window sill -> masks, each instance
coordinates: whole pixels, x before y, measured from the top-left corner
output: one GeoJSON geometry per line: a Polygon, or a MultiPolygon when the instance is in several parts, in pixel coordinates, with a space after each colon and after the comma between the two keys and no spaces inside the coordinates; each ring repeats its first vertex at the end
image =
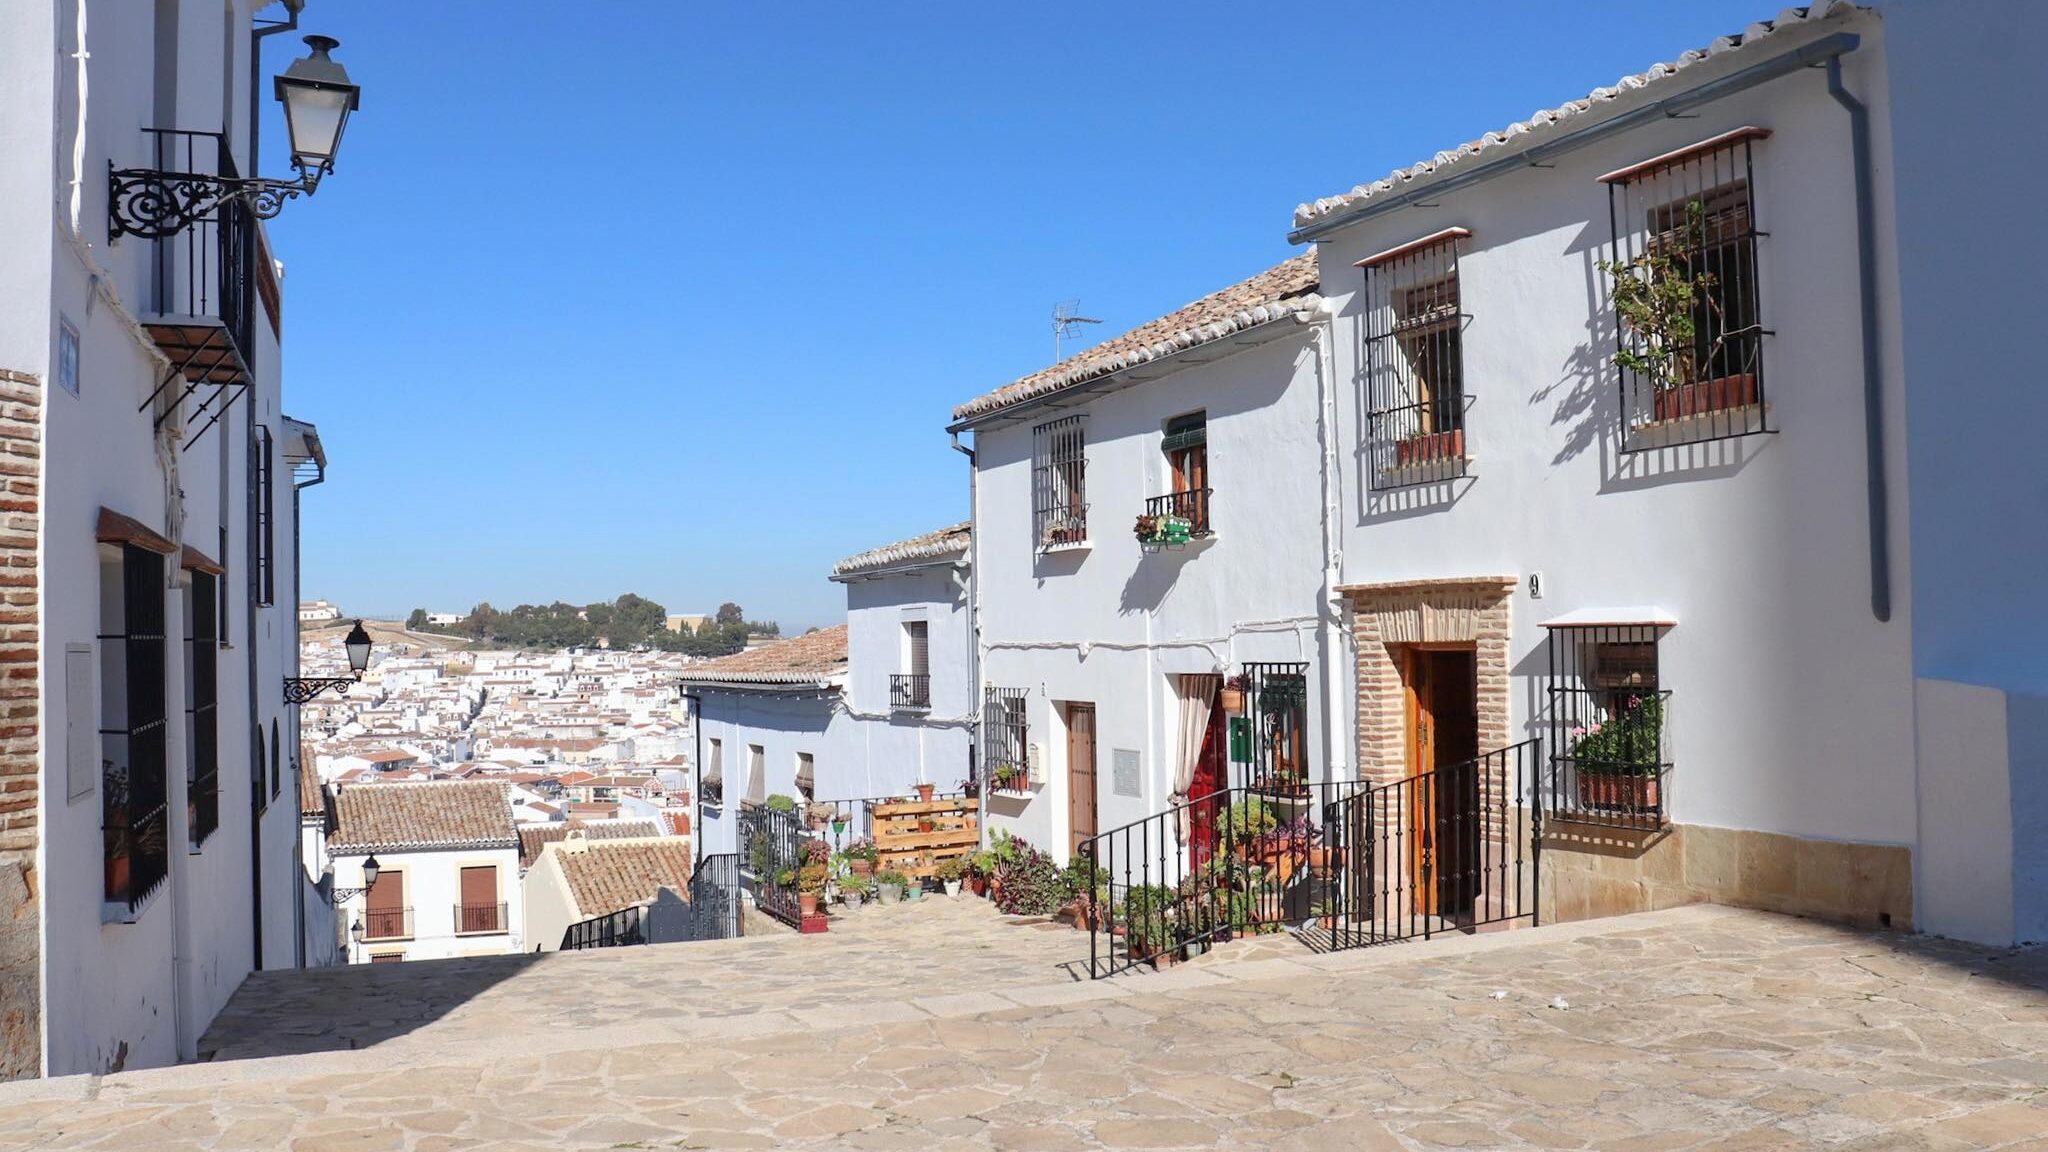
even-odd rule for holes
{"type": "Polygon", "coordinates": [[[1418,461],[1380,469],[1381,488],[1400,487],[1465,478],[1475,458],[1467,453],[1418,461]]]}
{"type": "Polygon", "coordinates": [[[1091,551],[1093,546],[1092,540],[1076,541],[1043,545],[1039,550],[1040,554],[1083,553],[1091,551]]]}
{"type": "Polygon", "coordinates": [[[1161,541],[1139,541],[1141,549],[1147,555],[1168,551],[1196,551],[1205,550],[1216,543],[1221,535],[1213,530],[1201,535],[1192,536],[1186,541],[1178,544],[1161,541]]]}
{"type": "Polygon", "coordinates": [[[1691,442],[1701,439],[1700,431],[1704,428],[1715,438],[1765,433],[1768,408],[1765,404],[1752,403],[1711,409],[1681,416],[1650,420],[1633,425],[1632,434],[1655,442],[1655,446],[1691,442]]]}
{"type": "Polygon", "coordinates": [[[364,945],[383,944],[398,942],[411,942],[416,938],[411,935],[402,935],[400,936],[365,936],[362,942],[364,945]]]}
{"type": "Polygon", "coordinates": [[[898,704],[891,706],[891,711],[897,713],[928,714],[932,708],[929,704],[898,704]]]}
{"type": "Polygon", "coordinates": [[[168,875],[133,908],[124,902],[103,901],[101,911],[101,925],[130,925],[138,923],[161,899],[170,882],[168,875]]]}
{"type": "Polygon", "coordinates": [[[455,932],[454,935],[460,938],[488,936],[509,934],[509,927],[499,927],[490,929],[464,930],[455,932]]]}

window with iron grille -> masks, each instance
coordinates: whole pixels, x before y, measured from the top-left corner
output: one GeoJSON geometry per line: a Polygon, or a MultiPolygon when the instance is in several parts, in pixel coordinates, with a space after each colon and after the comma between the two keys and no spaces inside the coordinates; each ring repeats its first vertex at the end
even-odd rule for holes
{"type": "Polygon", "coordinates": [[[252,726],[250,750],[251,776],[251,811],[259,816],[267,810],[268,794],[266,787],[266,769],[262,726],[258,724],[252,726]]]}
{"type": "Polygon", "coordinates": [[[1458,262],[1460,241],[1471,234],[1464,228],[1450,228],[1358,262],[1365,273],[1368,417],[1371,487],[1381,489],[1452,479],[1466,474],[1465,415],[1467,396],[1463,375],[1462,332],[1468,317],[1462,312],[1458,262]]]}
{"type": "Polygon", "coordinates": [[[704,805],[720,806],[723,802],[722,755],[722,739],[710,737],[705,769],[699,781],[704,805]]]}
{"type": "Polygon", "coordinates": [[[218,693],[217,578],[210,573],[193,570],[187,600],[186,686],[187,698],[187,769],[188,835],[192,846],[197,849],[219,825],[218,730],[218,693]]]}
{"type": "Polygon", "coordinates": [[[1544,803],[1549,816],[1656,830],[1668,821],[1670,693],[1660,683],[1658,643],[1664,624],[1617,623],[1556,626],[1550,628],[1551,771],[1544,803]]]}
{"type": "Polygon", "coordinates": [[[1759,293],[1756,222],[1752,147],[1768,130],[1743,128],[1604,176],[1609,192],[1613,259],[1606,266],[1616,311],[1616,363],[1620,373],[1625,450],[1715,440],[1769,431],[1761,350],[1765,335],[1759,293]]]}
{"type": "Polygon", "coordinates": [[[259,603],[264,606],[275,604],[275,520],[274,445],[272,434],[267,426],[260,427],[253,448],[256,454],[258,539],[259,603]]]}
{"type": "Polygon", "coordinates": [[[1029,751],[1027,718],[1028,690],[991,687],[986,688],[981,728],[981,762],[989,785],[996,790],[1020,792],[1029,788],[1029,751]]]}
{"type": "Polygon", "coordinates": [[[280,742],[280,734],[277,720],[273,717],[270,728],[270,794],[272,799],[277,799],[281,792],[282,768],[282,760],[280,742]]]}
{"type": "Polygon", "coordinates": [[[1036,426],[1033,431],[1034,532],[1037,547],[1042,550],[1083,543],[1088,539],[1085,488],[1086,455],[1084,417],[1075,415],[1036,426]]]}
{"type": "Polygon", "coordinates": [[[116,560],[102,560],[102,630],[98,636],[103,660],[101,726],[104,898],[132,913],[166,877],[168,865],[165,556],[133,544],[122,544],[116,560]]]}
{"type": "Polygon", "coordinates": [[[1297,794],[1307,791],[1308,778],[1307,743],[1308,663],[1246,663],[1242,670],[1246,687],[1246,722],[1251,726],[1251,758],[1246,770],[1246,787],[1297,794]]]}
{"type": "Polygon", "coordinates": [[[744,802],[751,805],[759,805],[765,802],[767,796],[765,782],[765,751],[763,745],[751,744],[747,746],[747,778],[744,802]]]}
{"type": "Polygon", "coordinates": [[[1148,499],[1137,527],[1140,544],[1147,551],[1184,547],[1191,541],[1212,535],[1205,410],[1173,417],[1166,424],[1162,440],[1162,450],[1169,474],[1170,493],[1148,499]]]}

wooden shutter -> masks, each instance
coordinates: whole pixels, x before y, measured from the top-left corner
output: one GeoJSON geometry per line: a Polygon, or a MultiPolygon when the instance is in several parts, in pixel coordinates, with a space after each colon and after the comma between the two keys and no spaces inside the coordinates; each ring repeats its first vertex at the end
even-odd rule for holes
{"type": "Polygon", "coordinates": [[[766,801],[763,747],[759,745],[748,745],[747,781],[745,799],[749,802],[757,804],[766,801]]]}
{"type": "Polygon", "coordinates": [[[909,671],[911,675],[921,677],[929,675],[929,657],[928,624],[924,621],[912,621],[906,623],[909,640],[909,671]]]}
{"type": "Polygon", "coordinates": [[[486,906],[494,906],[497,902],[497,870],[495,866],[462,867],[460,879],[461,902],[465,907],[472,908],[486,906]]]}
{"type": "Polygon", "coordinates": [[[372,911],[394,912],[404,907],[404,880],[403,873],[382,869],[366,894],[366,907],[372,911]]]}

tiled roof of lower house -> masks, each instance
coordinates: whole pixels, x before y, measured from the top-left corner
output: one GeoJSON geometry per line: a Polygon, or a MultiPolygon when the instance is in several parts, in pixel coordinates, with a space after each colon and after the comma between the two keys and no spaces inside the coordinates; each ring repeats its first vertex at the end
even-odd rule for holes
{"type": "Polygon", "coordinates": [[[562,841],[572,829],[581,830],[588,840],[602,840],[649,838],[661,835],[662,831],[654,820],[624,820],[609,822],[586,823],[579,821],[538,825],[524,825],[517,828],[521,867],[530,866],[547,844],[562,841]]]}
{"type": "Polygon", "coordinates": [[[832,574],[834,579],[967,552],[971,536],[971,521],[952,525],[905,540],[863,552],[836,563],[832,574]]]}
{"type": "Polygon", "coordinates": [[[842,624],[683,668],[677,674],[678,678],[690,682],[777,685],[826,685],[847,670],[847,626],[842,624]]]}
{"type": "Polygon", "coordinates": [[[957,407],[952,414],[956,422],[966,422],[1142,363],[1187,350],[1319,305],[1319,264],[1313,248],[1255,276],[1197,300],[1181,308],[957,407]]]}
{"type": "Polygon", "coordinates": [[[518,847],[507,787],[497,782],[439,781],[416,783],[384,783],[343,787],[336,798],[336,828],[328,844],[337,853],[518,847]]]}
{"type": "Polygon", "coordinates": [[[654,899],[663,886],[688,899],[692,863],[690,841],[676,836],[647,840],[601,841],[579,845],[569,841],[551,848],[582,918],[606,915],[654,899]]]}
{"type": "Polygon", "coordinates": [[[1642,73],[1622,77],[1612,86],[1597,88],[1585,97],[1554,108],[1537,111],[1529,118],[1430,157],[1375,182],[1358,185],[1347,192],[1298,205],[1293,216],[1296,228],[1307,226],[1470,161],[1474,157],[1507,147],[1534,144],[1546,137],[1576,128],[1584,118],[1635,92],[1677,86],[1673,78],[1692,65],[1748,49],[1778,33],[1856,11],[1858,6],[1845,0],[1826,0],[1818,4],[1784,9],[1775,19],[1758,21],[1737,34],[1720,37],[1704,47],[1681,54],[1675,61],[1656,64],[1642,73]]]}

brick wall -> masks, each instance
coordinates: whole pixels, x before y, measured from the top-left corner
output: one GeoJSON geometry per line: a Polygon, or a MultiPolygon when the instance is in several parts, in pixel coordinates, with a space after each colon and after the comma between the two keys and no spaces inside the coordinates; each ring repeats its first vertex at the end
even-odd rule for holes
{"type": "Polygon", "coordinates": [[[40,520],[42,385],[36,376],[0,368],[0,1081],[37,1075],[40,1067],[40,1012],[38,879],[35,869],[39,797],[40,673],[40,606],[37,563],[40,520]]]}
{"type": "Polygon", "coordinates": [[[1408,759],[1404,687],[1396,650],[1399,645],[1472,643],[1476,654],[1478,747],[1484,753],[1510,745],[1509,689],[1511,596],[1519,581],[1511,576],[1353,586],[1342,589],[1351,607],[1355,634],[1357,763],[1359,778],[1376,783],[1390,783],[1404,778],[1408,759]]]}

